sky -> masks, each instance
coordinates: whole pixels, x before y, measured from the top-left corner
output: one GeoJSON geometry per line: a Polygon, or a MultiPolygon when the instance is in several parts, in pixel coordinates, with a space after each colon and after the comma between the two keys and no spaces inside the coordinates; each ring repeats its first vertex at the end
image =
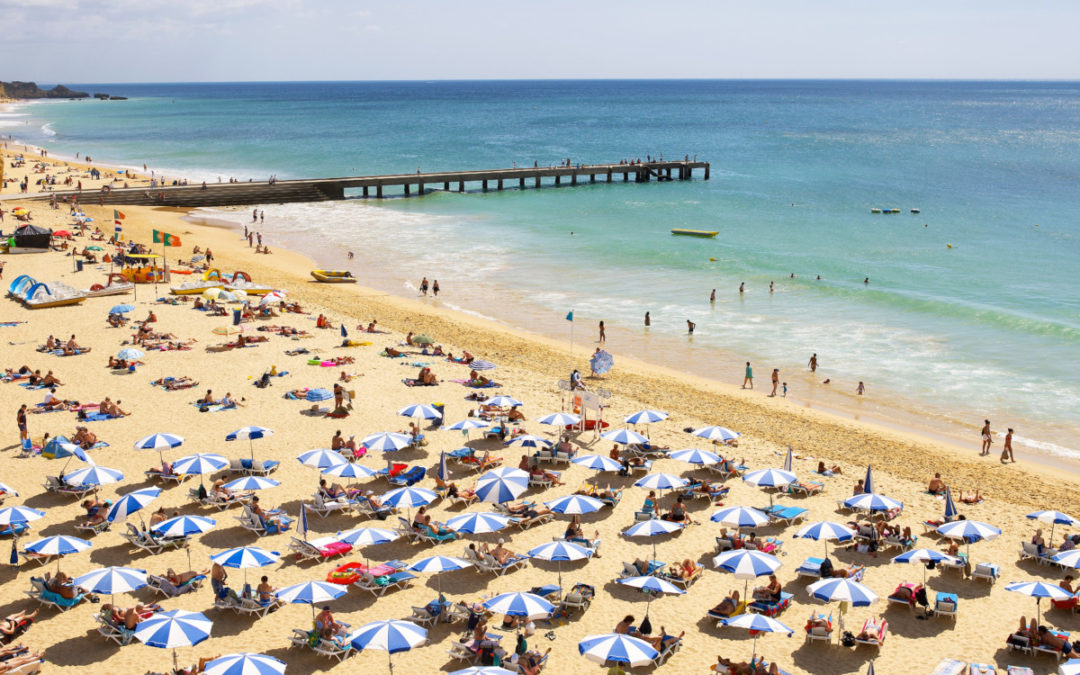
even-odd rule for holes
{"type": "Polygon", "coordinates": [[[1080,1],[912,0],[881,2],[874,0],[546,0],[542,2],[515,0],[134,0],[0,0],[0,79],[55,83],[358,80],[670,78],[1054,79],[1080,79],[1080,42],[1073,33],[1080,24],[1080,1]]]}

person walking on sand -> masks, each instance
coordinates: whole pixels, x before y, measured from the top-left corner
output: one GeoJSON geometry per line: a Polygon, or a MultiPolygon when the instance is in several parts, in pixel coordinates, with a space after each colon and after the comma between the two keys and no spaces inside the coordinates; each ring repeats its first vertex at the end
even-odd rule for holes
{"type": "Polygon", "coordinates": [[[980,456],[988,455],[992,444],[992,434],[990,428],[990,420],[984,420],[984,426],[981,431],[982,444],[980,454],[980,456]]]}
{"type": "Polygon", "coordinates": [[[20,434],[20,440],[25,442],[28,438],[27,415],[27,405],[23,404],[19,409],[17,413],[17,424],[20,434]]]}
{"type": "Polygon", "coordinates": [[[687,320],[688,332],[689,335],[693,335],[696,325],[693,321],[687,320]]]}
{"type": "Polygon", "coordinates": [[[1015,460],[1013,456],[1012,441],[1014,431],[1012,428],[1008,428],[1004,439],[1004,443],[1000,462],[1005,463],[1007,457],[1010,462],[1015,463],[1015,460]]]}
{"type": "Polygon", "coordinates": [[[772,379],[772,390],[768,397],[775,397],[779,383],[779,368],[774,368],[772,372],[771,381],[772,379]]]}
{"type": "Polygon", "coordinates": [[[857,395],[863,395],[865,390],[865,387],[863,381],[859,381],[856,391],[857,395]]]}
{"type": "Polygon", "coordinates": [[[782,397],[786,398],[787,392],[787,383],[783,381],[782,386],[782,397]]]}
{"type": "Polygon", "coordinates": [[[606,337],[604,321],[599,321],[599,333],[598,342],[606,342],[606,337]]]}
{"type": "Polygon", "coordinates": [[[644,325],[647,327],[651,326],[650,312],[647,311],[645,314],[644,321],[644,325]]]}
{"type": "Polygon", "coordinates": [[[427,296],[429,285],[425,275],[422,279],[420,286],[420,290],[422,294],[426,297],[427,296]]]}
{"type": "Polygon", "coordinates": [[[815,373],[818,364],[817,357],[816,353],[813,353],[808,362],[808,366],[812,373],[815,373]]]}
{"type": "Polygon", "coordinates": [[[750,362],[746,362],[745,372],[744,377],[744,381],[741,388],[745,389],[748,388],[753,389],[753,371],[750,362]]]}

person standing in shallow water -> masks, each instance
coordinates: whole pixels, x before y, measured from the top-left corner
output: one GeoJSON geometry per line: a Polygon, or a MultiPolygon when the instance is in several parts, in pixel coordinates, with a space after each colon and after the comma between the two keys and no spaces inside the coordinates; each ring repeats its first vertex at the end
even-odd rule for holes
{"type": "Polygon", "coordinates": [[[426,298],[428,291],[429,285],[425,275],[422,279],[420,286],[420,291],[426,298]]]}
{"type": "Polygon", "coordinates": [[[815,373],[818,364],[817,357],[816,353],[813,353],[808,362],[808,366],[812,373],[815,373]]]}
{"type": "Polygon", "coordinates": [[[779,383],[779,368],[774,368],[771,375],[772,383],[772,390],[769,396],[774,397],[776,396],[777,390],[779,383]]]}
{"type": "Polygon", "coordinates": [[[859,381],[856,391],[857,395],[863,395],[865,391],[865,387],[863,381],[859,381]]]}
{"type": "Polygon", "coordinates": [[[710,303],[715,303],[716,297],[716,290],[712,289],[710,296],[710,303]]]}
{"type": "Polygon", "coordinates": [[[433,280],[432,287],[432,291],[434,296],[437,297],[440,289],[439,284],[437,280],[433,280]]]}
{"type": "Polygon", "coordinates": [[[644,321],[644,325],[647,327],[651,326],[650,312],[647,311],[645,314],[644,321]]]}
{"type": "Polygon", "coordinates": [[[690,335],[692,335],[696,326],[697,325],[693,322],[687,319],[688,333],[690,335]]]}
{"type": "Polygon", "coordinates": [[[748,388],[753,389],[753,371],[750,362],[746,362],[744,380],[742,387],[744,389],[748,388]]]}

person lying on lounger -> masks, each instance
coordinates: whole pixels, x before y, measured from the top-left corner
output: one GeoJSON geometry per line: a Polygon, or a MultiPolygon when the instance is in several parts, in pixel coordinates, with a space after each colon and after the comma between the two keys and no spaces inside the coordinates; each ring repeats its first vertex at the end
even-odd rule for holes
{"type": "Polygon", "coordinates": [[[201,576],[205,577],[211,574],[211,569],[196,572],[191,570],[184,572],[177,573],[170,567],[164,576],[171,584],[178,587],[188,582],[197,577],[201,576]]]}
{"type": "Polygon", "coordinates": [[[33,623],[38,613],[38,609],[30,613],[23,611],[12,614],[0,620],[0,632],[4,637],[4,641],[10,641],[28,629],[29,624],[33,623]]]}
{"type": "Polygon", "coordinates": [[[860,640],[877,640],[879,636],[884,619],[882,616],[877,618],[872,618],[867,620],[861,632],[855,637],[860,640]]]}
{"type": "Polygon", "coordinates": [[[50,578],[50,574],[46,571],[45,578],[45,585],[47,589],[59,595],[63,598],[69,600],[74,599],[81,594],[89,594],[86,590],[75,586],[71,578],[61,571],[58,571],[55,577],[50,578]]]}
{"type": "Polygon", "coordinates": [[[347,497],[347,491],[340,484],[336,483],[330,484],[328,487],[326,479],[320,479],[319,484],[319,490],[324,499],[329,499],[333,500],[342,497],[347,497]]]}
{"type": "Polygon", "coordinates": [[[481,546],[481,552],[485,554],[490,554],[500,565],[504,565],[512,558],[516,555],[513,551],[505,547],[505,540],[500,538],[496,546],[491,549],[485,542],[481,546]]]}
{"type": "Polygon", "coordinates": [[[385,350],[386,355],[390,357],[399,357],[404,355],[404,352],[399,351],[391,347],[386,347],[385,350]]]}
{"type": "Polygon", "coordinates": [[[74,444],[79,446],[83,449],[89,449],[97,443],[97,437],[84,426],[77,426],[75,434],[71,437],[70,441],[74,444]]]}
{"type": "Polygon", "coordinates": [[[725,617],[730,617],[738,607],[740,603],[740,593],[736,590],[734,590],[716,606],[709,610],[709,613],[725,617]]]}
{"type": "Polygon", "coordinates": [[[109,603],[104,603],[101,609],[101,615],[114,625],[123,625],[129,630],[134,630],[140,622],[162,609],[157,605],[146,605],[138,604],[133,607],[125,609],[109,603]]]}
{"type": "Polygon", "coordinates": [[[666,576],[688,580],[697,574],[702,571],[702,567],[693,563],[688,557],[681,562],[672,563],[665,571],[666,576]]]}

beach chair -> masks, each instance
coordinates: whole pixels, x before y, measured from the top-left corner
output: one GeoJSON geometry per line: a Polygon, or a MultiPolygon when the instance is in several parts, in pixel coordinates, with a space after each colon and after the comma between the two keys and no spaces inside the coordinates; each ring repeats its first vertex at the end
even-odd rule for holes
{"type": "Polygon", "coordinates": [[[96,631],[107,640],[112,641],[121,646],[128,644],[134,639],[134,631],[128,629],[125,625],[114,623],[110,618],[98,613],[94,615],[94,619],[98,626],[96,631]]]}
{"type": "Polygon", "coordinates": [[[968,666],[967,662],[954,659],[944,659],[940,661],[930,675],[966,675],[968,666]]]}
{"type": "Polygon", "coordinates": [[[857,526],[855,537],[856,541],[868,542],[877,539],[877,533],[873,525],[866,523],[862,523],[857,526]]]}
{"type": "Polygon", "coordinates": [[[768,515],[771,521],[782,522],[786,525],[790,525],[804,518],[808,510],[804,508],[788,506],[769,511],[768,515]]]}
{"type": "Polygon", "coordinates": [[[810,618],[807,623],[805,634],[805,641],[810,643],[817,642],[824,642],[828,645],[831,641],[833,632],[832,615],[826,616],[822,614],[811,612],[810,618]],[[825,626],[814,624],[815,620],[825,621],[827,625],[825,626]]]}
{"type": "Polygon", "coordinates": [[[769,617],[775,617],[791,605],[793,594],[782,592],[779,600],[774,602],[768,602],[757,600],[750,602],[747,606],[747,611],[753,613],[762,614],[769,617]]]}
{"type": "Polygon", "coordinates": [[[66,483],[56,476],[46,476],[46,481],[43,485],[47,492],[72,496],[82,498],[89,494],[95,493],[98,489],[98,486],[73,486],[66,483]]]}
{"type": "Polygon", "coordinates": [[[1006,643],[1007,648],[1011,651],[1015,651],[1031,655],[1033,654],[1032,638],[1028,635],[1016,633],[1009,634],[1006,643]]]}
{"type": "Polygon", "coordinates": [[[879,540],[879,546],[884,549],[897,548],[903,550],[902,551],[911,549],[917,541],[917,536],[910,542],[904,540],[896,535],[889,535],[879,540]]]}
{"type": "Polygon", "coordinates": [[[185,593],[196,591],[201,587],[206,578],[204,575],[198,575],[178,586],[175,585],[165,577],[154,575],[148,575],[147,579],[148,583],[148,587],[161,593],[167,597],[176,597],[185,593]]]}
{"type": "Polygon", "coordinates": [[[375,507],[368,496],[364,495],[360,495],[356,499],[349,501],[353,509],[358,515],[384,520],[396,512],[396,509],[383,505],[375,507]]]}
{"type": "Polygon", "coordinates": [[[922,589],[922,585],[904,582],[897,586],[895,590],[887,597],[890,604],[898,604],[908,606],[910,610],[915,608],[916,602],[916,594],[922,589]],[[903,588],[911,589],[911,598],[898,597],[898,592],[903,588]]]}
{"type": "Polygon", "coordinates": [[[951,593],[937,592],[935,600],[934,612],[935,616],[945,616],[955,620],[958,610],[958,595],[951,593]]]}
{"type": "Polygon", "coordinates": [[[839,512],[853,512],[854,510],[847,503],[847,498],[836,499],[836,510],[839,512]]]}
{"type": "Polygon", "coordinates": [[[309,649],[317,654],[341,661],[352,652],[351,643],[345,640],[345,636],[337,636],[329,640],[323,639],[313,630],[294,629],[289,639],[290,647],[297,647],[309,649]]]}
{"type": "Polygon", "coordinates": [[[804,482],[798,482],[790,484],[788,490],[789,494],[800,494],[807,497],[823,492],[825,487],[824,483],[813,481],[806,481],[804,482]]]}
{"type": "Polygon", "coordinates": [[[528,529],[535,525],[541,525],[550,522],[554,519],[554,514],[550,513],[544,513],[531,518],[523,517],[517,517],[512,519],[512,524],[516,525],[522,530],[528,529]]]}
{"type": "Polygon", "coordinates": [[[238,597],[230,594],[215,599],[214,608],[220,610],[231,610],[241,615],[252,615],[262,618],[282,604],[276,597],[265,603],[255,599],[252,595],[250,587],[246,585],[242,593],[238,597]]]}
{"type": "Polygon", "coordinates": [[[567,618],[577,611],[584,612],[589,608],[592,599],[595,595],[595,590],[593,586],[581,583],[578,583],[573,586],[570,592],[563,597],[558,606],[558,613],[567,618]]]}
{"type": "Polygon", "coordinates": [[[387,575],[376,577],[368,573],[364,574],[352,585],[360,589],[368,591],[378,598],[384,595],[387,591],[406,588],[410,586],[413,580],[417,576],[407,571],[400,570],[387,575]]]}
{"type": "Polygon", "coordinates": [[[392,477],[387,478],[392,485],[399,486],[410,486],[418,482],[424,478],[426,474],[426,469],[421,466],[415,466],[407,471],[392,477]]]}
{"type": "Polygon", "coordinates": [[[18,667],[10,669],[5,673],[8,675],[31,675],[40,672],[41,664],[44,663],[45,659],[38,659],[40,660],[30,662],[18,667]]]}
{"type": "Polygon", "coordinates": [[[320,490],[313,494],[313,503],[304,505],[308,511],[314,512],[322,518],[324,518],[332,513],[349,509],[352,507],[351,501],[344,497],[336,498],[327,498],[320,490]]]}
{"type": "Polygon", "coordinates": [[[745,614],[748,603],[744,600],[740,600],[740,601],[730,615],[726,616],[716,613],[710,609],[707,613],[707,617],[711,619],[716,619],[716,628],[722,628],[726,626],[728,621],[740,615],[745,614]]]}
{"type": "Polygon", "coordinates": [[[654,560],[648,560],[648,568],[644,574],[631,562],[622,562],[623,568],[619,574],[618,578],[623,579],[640,576],[658,575],[662,570],[666,564],[660,561],[654,560]]]}
{"type": "Polygon", "coordinates": [[[290,537],[289,550],[295,554],[297,560],[323,560],[350,553],[353,548],[350,544],[336,540],[331,537],[327,537],[308,541],[294,537],[290,537]]]}
{"type": "Polygon", "coordinates": [[[718,554],[729,550],[734,550],[734,542],[730,538],[717,536],[715,539],[715,549],[718,554]]]}
{"type": "MultiPolygon", "coordinates": [[[[971,662],[969,665],[969,675],[996,675],[997,671],[995,665],[989,664],[971,662]]],[[[1012,669],[1010,666],[1010,672],[1012,669]]]]}
{"type": "Polygon", "coordinates": [[[431,527],[425,525],[419,530],[414,530],[414,534],[415,540],[435,545],[449,541],[455,541],[458,537],[458,533],[451,531],[439,534],[431,527]]]}
{"type": "Polygon", "coordinates": [[[1044,548],[1043,554],[1039,554],[1037,545],[1030,542],[1022,542],[1019,557],[1019,561],[1023,561],[1027,559],[1033,559],[1039,564],[1057,563],[1051,560],[1052,556],[1057,554],[1056,550],[1048,548],[1044,548]]]}
{"type": "MultiPolygon", "coordinates": [[[[1053,647],[1040,641],[1032,647],[1035,654],[1046,654],[1054,656],[1059,660],[1063,660],[1065,656],[1061,649],[1053,647]]],[[[1067,641],[1069,640],[1069,633],[1047,627],[1048,632],[1067,641]]]]}
{"type": "Polygon", "coordinates": [[[264,524],[257,514],[256,515],[249,505],[245,504],[243,509],[243,513],[235,518],[240,524],[240,526],[249,531],[253,532],[259,536],[263,536],[268,533],[264,524]]]}
{"type": "Polygon", "coordinates": [[[987,563],[983,562],[975,565],[971,575],[971,579],[980,579],[987,580],[992,586],[1000,575],[1000,566],[992,563],[987,563]]]}
{"type": "Polygon", "coordinates": [[[280,462],[275,460],[241,459],[241,472],[250,475],[267,476],[279,468],[280,462]]]}
{"type": "Polygon", "coordinates": [[[530,474],[529,481],[529,487],[532,487],[545,489],[550,487],[554,484],[556,480],[561,478],[561,472],[548,472],[543,474],[530,474]],[[555,478],[548,478],[547,473],[550,473],[554,474],[555,478]]]}
{"type": "Polygon", "coordinates": [[[473,651],[466,642],[453,642],[447,652],[451,659],[458,661],[464,661],[468,663],[475,663],[479,656],[478,652],[473,651]]]}
{"type": "Polygon", "coordinates": [[[88,524],[84,522],[76,523],[74,527],[78,531],[86,533],[88,535],[86,536],[99,534],[108,530],[112,524],[108,519],[100,522],[92,524],[88,524]]]}
{"type": "Polygon", "coordinates": [[[46,606],[51,607],[63,612],[79,604],[88,597],[84,594],[77,594],[74,598],[70,599],[64,598],[60,595],[48,589],[45,578],[30,577],[31,589],[25,592],[29,597],[46,606]]]}
{"type": "Polygon", "coordinates": [[[652,661],[652,666],[657,667],[662,666],[669,658],[681,649],[683,639],[672,636],[673,639],[664,641],[657,655],[652,661]]]}
{"type": "Polygon", "coordinates": [[[821,579],[821,566],[824,562],[824,558],[810,557],[801,564],[796,570],[797,578],[806,577],[812,579],[821,579]]]}
{"type": "Polygon", "coordinates": [[[439,615],[433,614],[425,607],[421,607],[411,606],[412,614],[407,620],[423,626],[432,626],[439,620],[439,615]]]}
{"type": "Polygon", "coordinates": [[[855,638],[856,644],[876,647],[880,648],[883,644],[887,636],[888,622],[883,619],[867,619],[864,623],[862,631],[855,638]],[[867,633],[866,637],[860,637],[863,633],[867,633]]]}
{"type": "Polygon", "coordinates": [[[146,470],[144,473],[148,480],[160,480],[165,483],[173,481],[177,484],[182,483],[188,476],[188,474],[184,474],[166,473],[162,472],[160,468],[146,470]]]}
{"type": "Polygon", "coordinates": [[[465,495],[459,493],[452,496],[447,496],[446,498],[452,506],[457,505],[467,507],[480,500],[474,493],[472,493],[465,495]]]}
{"type": "Polygon", "coordinates": [[[679,576],[663,575],[665,580],[685,590],[689,590],[690,587],[703,576],[704,567],[700,566],[696,566],[694,571],[690,577],[686,578],[679,576]]]}
{"type": "Polygon", "coordinates": [[[511,571],[527,566],[529,558],[523,555],[516,555],[507,560],[505,564],[501,564],[490,554],[483,554],[480,560],[475,564],[481,571],[493,573],[498,576],[502,576],[511,571]]]}

